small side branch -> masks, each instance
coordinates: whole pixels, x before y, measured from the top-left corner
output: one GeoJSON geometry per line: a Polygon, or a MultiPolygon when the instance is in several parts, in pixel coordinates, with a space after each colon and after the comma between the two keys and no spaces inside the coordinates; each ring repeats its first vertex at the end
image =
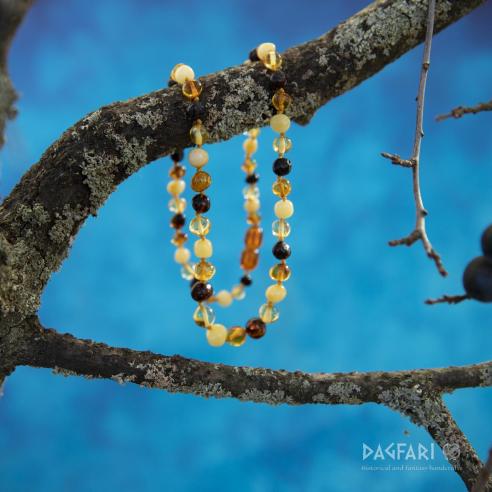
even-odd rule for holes
{"type": "Polygon", "coordinates": [[[489,451],[488,459],[484,466],[480,472],[479,476],[476,482],[470,492],[485,492],[492,488],[491,480],[492,470],[492,448],[489,451]]]}
{"type": "Polygon", "coordinates": [[[389,159],[393,164],[412,169],[413,187],[413,192],[416,210],[416,224],[414,229],[409,235],[397,240],[393,240],[389,242],[389,246],[396,246],[403,245],[410,246],[420,240],[428,257],[433,260],[439,273],[443,276],[448,275],[445,269],[440,256],[433,247],[427,235],[425,220],[428,214],[424,206],[420,185],[420,152],[422,139],[424,135],[423,128],[423,119],[426,83],[430,64],[430,57],[435,15],[435,0],[429,0],[428,8],[427,27],[425,40],[424,51],[418,90],[416,124],[414,142],[412,155],[410,159],[403,159],[399,155],[384,152],[381,155],[385,158],[389,159]]]}
{"type": "Polygon", "coordinates": [[[443,303],[452,304],[457,304],[470,299],[470,297],[466,294],[462,294],[464,295],[443,295],[442,297],[435,299],[427,299],[425,302],[426,304],[431,305],[439,304],[443,303]]]}
{"type": "Polygon", "coordinates": [[[479,104],[475,106],[469,107],[460,106],[453,109],[448,113],[436,116],[436,121],[440,122],[447,119],[452,118],[458,119],[467,114],[475,114],[486,111],[492,111],[492,100],[479,104]]]}

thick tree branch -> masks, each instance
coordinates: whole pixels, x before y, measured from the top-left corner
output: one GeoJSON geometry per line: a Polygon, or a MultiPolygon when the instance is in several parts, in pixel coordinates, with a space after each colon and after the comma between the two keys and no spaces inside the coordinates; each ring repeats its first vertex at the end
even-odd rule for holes
{"type": "Polygon", "coordinates": [[[4,133],[7,120],[14,118],[17,112],[14,105],[18,96],[9,78],[7,65],[8,51],[12,40],[17,29],[34,0],[0,0],[0,149],[4,143],[4,133]]]}
{"type": "MultiPolygon", "coordinates": [[[[112,104],[90,114],[64,133],[61,138],[48,149],[41,159],[23,178],[0,208],[0,250],[7,259],[7,265],[0,269],[0,309],[33,315],[39,304],[39,296],[52,272],[56,270],[66,256],[75,235],[89,214],[95,214],[118,184],[146,164],[171,152],[174,148],[189,146],[189,123],[179,87],[157,91],[125,102],[112,104]]],[[[315,111],[329,100],[349,90],[377,72],[422,41],[425,35],[427,0],[378,0],[318,39],[290,49],[284,53],[285,70],[289,81],[288,91],[295,97],[290,115],[300,123],[307,123],[315,111]]],[[[214,141],[230,138],[248,128],[265,125],[271,115],[270,90],[266,73],[258,64],[244,64],[202,78],[205,86],[204,97],[208,114],[205,123],[214,141]]],[[[435,30],[439,31],[481,4],[484,0],[439,0],[436,9],[435,30]]]]}
{"type": "Polygon", "coordinates": [[[476,114],[480,112],[488,111],[492,111],[492,100],[484,103],[479,103],[478,105],[470,107],[459,106],[451,110],[451,112],[446,114],[440,115],[436,117],[436,121],[442,121],[449,118],[460,118],[466,114],[476,114]]]}
{"type": "Polygon", "coordinates": [[[485,464],[480,472],[477,480],[473,486],[471,492],[486,492],[488,486],[490,490],[490,482],[492,474],[492,449],[489,451],[488,458],[485,464]]]}

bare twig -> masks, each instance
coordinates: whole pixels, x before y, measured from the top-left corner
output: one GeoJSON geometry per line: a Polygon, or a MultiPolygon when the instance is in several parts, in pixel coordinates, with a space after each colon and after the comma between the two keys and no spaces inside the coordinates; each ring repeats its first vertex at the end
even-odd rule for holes
{"type": "Polygon", "coordinates": [[[457,119],[461,117],[466,114],[476,114],[480,112],[487,111],[492,111],[492,100],[484,103],[480,103],[476,106],[468,107],[460,106],[453,109],[449,113],[436,116],[436,120],[439,122],[449,118],[455,118],[457,119]]]}
{"type": "Polygon", "coordinates": [[[481,470],[477,480],[473,486],[470,492],[485,492],[492,487],[491,481],[492,471],[492,449],[490,449],[487,461],[481,470]]]}
{"type": "Polygon", "coordinates": [[[417,101],[417,109],[415,135],[412,155],[410,159],[403,159],[398,155],[384,152],[380,155],[388,159],[394,164],[412,169],[414,199],[416,208],[416,222],[415,229],[407,236],[397,240],[393,240],[389,242],[389,246],[396,246],[403,245],[410,246],[420,240],[428,257],[433,260],[439,272],[442,276],[446,276],[447,272],[444,267],[440,256],[433,247],[427,235],[425,219],[428,214],[424,206],[420,185],[420,152],[422,139],[424,135],[423,128],[423,119],[426,83],[430,64],[430,56],[433,33],[434,29],[435,11],[435,0],[429,0],[428,6],[427,25],[422,65],[421,69],[417,101]]]}
{"type": "Polygon", "coordinates": [[[470,297],[466,294],[462,294],[464,295],[443,295],[442,297],[435,299],[428,299],[424,302],[429,305],[433,305],[442,303],[453,304],[457,304],[470,299],[470,297]]]}

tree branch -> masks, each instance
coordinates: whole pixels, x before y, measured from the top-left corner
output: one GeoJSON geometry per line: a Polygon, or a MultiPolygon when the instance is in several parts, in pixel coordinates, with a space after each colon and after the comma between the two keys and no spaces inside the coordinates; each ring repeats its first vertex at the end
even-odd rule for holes
{"type": "Polygon", "coordinates": [[[470,107],[459,106],[451,110],[451,112],[446,114],[436,116],[436,120],[439,122],[449,118],[455,118],[457,119],[461,117],[466,114],[476,114],[480,112],[487,111],[492,111],[492,100],[484,103],[479,103],[478,105],[470,107]]]}
{"type": "Polygon", "coordinates": [[[484,492],[489,489],[487,487],[491,488],[491,483],[490,485],[491,480],[492,470],[492,448],[489,452],[487,461],[480,472],[478,478],[476,482],[470,492],[484,492]]]}

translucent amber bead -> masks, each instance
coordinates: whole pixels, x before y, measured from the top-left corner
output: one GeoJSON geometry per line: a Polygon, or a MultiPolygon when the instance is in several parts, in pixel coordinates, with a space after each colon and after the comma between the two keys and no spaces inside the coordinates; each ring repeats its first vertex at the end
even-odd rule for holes
{"type": "Polygon", "coordinates": [[[287,264],[283,263],[280,263],[270,268],[269,273],[270,276],[273,280],[278,281],[286,281],[290,278],[291,274],[291,272],[290,268],[287,264]]]}
{"type": "Polygon", "coordinates": [[[292,100],[291,96],[282,88],[277,90],[272,98],[272,103],[275,109],[280,112],[284,112],[287,108],[291,104],[292,100]]]}
{"type": "Polygon", "coordinates": [[[187,80],[183,83],[182,88],[182,92],[184,96],[190,99],[194,99],[200,96],[201,93],[203,89],[203,87],[200,81],[196,80],[187,80]]]}
{"type": "Polygon", "coordinates": [[[210,345],[216,347],[222,346],[226,342],[228,334],[228,330],[224,325],[220,324],[213,324],[207,329],[206,334],[207,340],[210,345]]]}
{"type": "Polygon", "coordinates": [[[259,45],[256,50],[258,58],[261,60],[263,60],[266,58],[267,54],[273,51],[276,51],[276,47],[274,43],[268,42],[266,42],[259,45]]]}
{"type": "Polygon", "coordinates": [[[263,228],[256,226],[251,226],[247,231],[245,237],[245,244],[248,249],[257,249],[261,246],[263,237],[263,228]]]}
{"type": "Polygon", "coordinates": [[[256,169],[257,165],[256,161],[249,158],[246,158],[241,167],[241,168],[244,172],[248,174],[252,173],[256,169]]]}
{"type": "Polygon", "coordinates": [[[278,309],[272,304],[267,303],[262,305],[259,309],[259,315],[261,320],[265,323],[272,323],[278,320],[280,314],[278,309]]]}
{"type": "Polygon", "coordinates": [[[189,263],[187,263],[182,266],[181,271],[181,277],[185,280],[192,280],[194,277],[194,265],[189,263]]]}
{"type": "Polygon", "coordinates": [[[276,303],[280,302],[286,298],[287,292],[286,288],[283,285],[279,284],[273,284],[266,289],[266,293],[265,293],[267,300],[271,303],[276,303]]]}
{"type": "Polygon", "coordinates": [[[194,312],[193,319],[198,326],[204,327],[208,327],[214,324],[216,318],[215,314],[213,310],[209,305],[205,304],[199,304],[199,305],[194,312]]]}
{"type": "Polygon", "coordinates": [[[187,241],[188,237],[186,234],[180,231],[177,231],[174,235],[172,239],[171,238],[171,243],[176,246],[182,246],[187,241]]]}
{"type": "Polygon", "coordinates": [[[258,142],[256,138],[247,138],[243,143],[243,148],[247,155],[251,155],[256,152],[256,151],[258,147],[258,142]]]}
{"type": "Polygon", "coordinates": [[[208,262],[204,261],[199,261],[201,262],[196,263],[194,269],[195,279],[202,281],[207,281],[211,279],[215,274],[216,269],[215,269],[214,265],[208,262]]]}
{"type": "Polygon", "coordinates": [[[286,221],[282,219],[281,219],[274,221],[272,224],[272,232],[274,236],[281,238],[285,238],[289,236],[291,231],[290,224],[286,221]]]}
{"type": "Polygon", "coordinates": [[[271,51],[266,54],[266,56],[263,60],[264,66],[270,70],[271,70],[275,71],[281,68],[282,64],[282,57],[275,51],[271,51]]]}
{"type": "Polygon", "coordinates": [[[238,327],[233,327],[229,330],[227,338],[227,343],[228,343],[233,346],[236,347],[242,346],[245,342],[246,338],[246,331],[244,328],[237,326],[238,327]]]}
{"type": "Polygon", "coordinates": [[[203,171],[199,171],[194,174],[191,183],[191,187],[194,191],[198,192],[202,192],[206,190],[211,184],[211,176],[207,173],[203,171]]]}
{"type": "Polygon", "coordinates": [[[289,180],[285,178],[279,178],[273,183],[272,188],[272,190],[274,194],[283,198],[284,198],[290,194],[291,190],[291,184],[289,180]]]}
{"type": "Polygon", "coordinates": [[[254,129],[250,129],[247,133],[248,136],[252,138],[256,138],[258,137],[260,133],[260,129],[258,128],[252,128],[254,129]]]}
{"type": "Polygon", "coordinates": [[[258,264],[259,258],[258,252],[255,250],[245,249],[241,256],[240,264],[242,269],[249,271],[255,269],[258,264]]]}
{"type": "Polygon", "coordinates": [[[190,137],[192,141],[195,145],[201,146],[208,139],[208,135],[204,127],[200,124],[194,124],[190,130],[190,137]]]}
{"type": "Polygon", "coordinates": [[[175,179],[179,179],[185,176],[186,172],[186,170],[183,166],[175,165],[170,169],[169,174],[170,177],[175,179]]]}
{"type": "Polygon", "coordinates": [[[258,214],[254,212],[255,213],[249,213],[247,217],[247,223],[251,225],[259,225],[261,222],[261,216],[258,214]]]}
{"type": "Polygon", "coordinates": [[[232,297],[237,300],[241,300],[244,299],[246,294],[245,295],[244,286],[241,284],[237,284],[232,288],[231,293],[232,297]]]}
{"type": "Polygon", "coordinates": [[[168,206],[170,211],[174,213],[182,213],[185,211],[186,207],[186,200],[183,198],[174,198],[169,201],[168,206]]]}
{"type": "Polygon", "coordinates": [[[254,185],[247,185],[243,190],[243,195],[245,199],[249,199],[251,198],[258,199],[260,195],[260,192],[258,186],[254,185]]]}
{"type": "Polygon", "coordinates": [[[275,152],[277,152],[282,155],[289,151],[292,147],[292,142],[290,138],[286,137],[282,135],[274,139],[273,144],[273,148],[275,152]]]}
{"type": "Polygon", "coordinates": [[[204,216],[198,215],[190,221],[189,228],[190,232],[198,236],[204,236],[208,234],[210,230],[210,220],[204,216]]]}

